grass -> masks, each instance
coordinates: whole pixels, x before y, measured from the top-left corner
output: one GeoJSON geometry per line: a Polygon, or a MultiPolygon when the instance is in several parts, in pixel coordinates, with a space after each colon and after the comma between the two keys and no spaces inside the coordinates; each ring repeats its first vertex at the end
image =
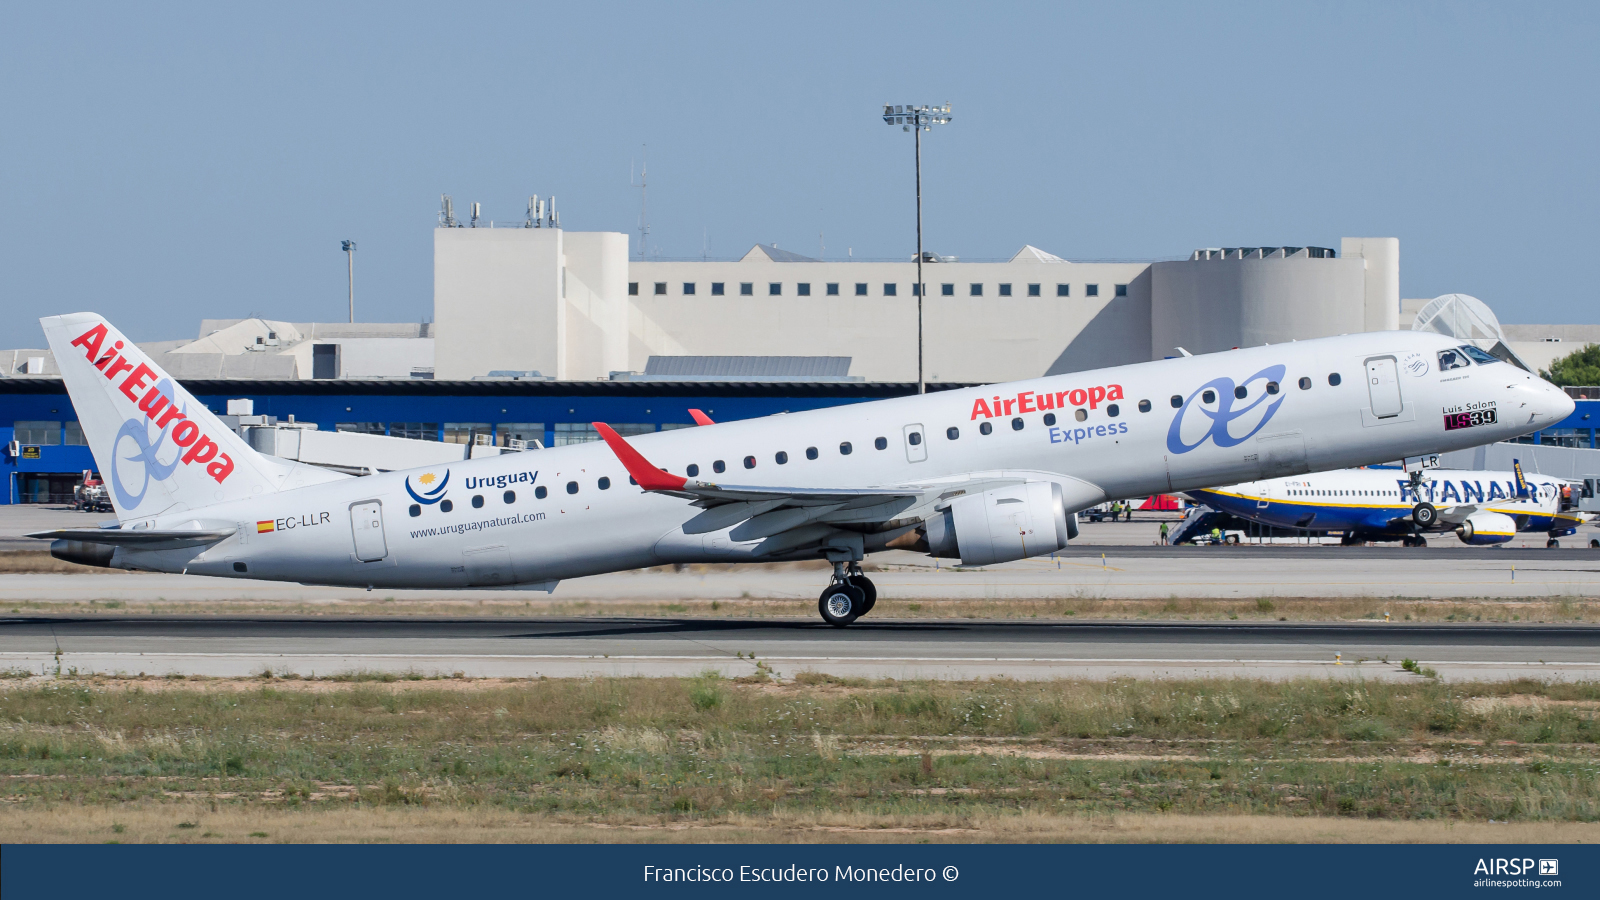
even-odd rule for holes
{"type": "MultiPolygon", "coordinates": [[[[1600,685],[1523,682],[1488,684],[1205,681],[895,682],[807,675],[790,682],[731,682],[708,674],[688,679],[586,679],[513,682],[462,679],[389,681],[92,679],[0,684],[0,841],[81,835],[130,840],[242,839],[257,830],[277,840],[323,839],[330,827],[373,840],[383,822],[411,821],[394,833],[435,840],[452,820],[561,839],[854,839],[870,832],[965,835],[959,839],[1043,840],[1128,816],[1177,821],[1261,817],[1396,824],[1509,822],[1546,826],[1600,822],[1600,685]]],[[[1380,839],[1351,825],[1346,839],[1380,839]]]]}

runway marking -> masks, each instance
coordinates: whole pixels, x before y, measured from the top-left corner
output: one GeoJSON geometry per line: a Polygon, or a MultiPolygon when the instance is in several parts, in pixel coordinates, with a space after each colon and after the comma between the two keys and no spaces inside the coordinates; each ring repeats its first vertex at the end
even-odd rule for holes
{"type": "MultiPolygon", "coordinates": [[[[352,652],[348,653],[248,652],[231,653],[195,652],[68,651],[63,653],[63,662],[75,657],[106,657],[136,659],[158,657],[212,659],[259,657],[322,659],[364,658],[379,659],[419,659],[438,658],[531,660],[697,661],[729,661],[725,655],[589,655],[567,654],[375,653],[352,652]]],[[[1214,665],[1304,665],[1334,667],[1336,663],[1329,659],[1201,658],[999,657],[831,656],[804,656],[771,655],[760,657],[765,660],[814,662],[1025,663],[1117,664],[1214,665]]],[[[1600,669],[1600,662],[1537,661],[1474,661],[1436,660],[1433,664],[1456,666],[1540,667],[1589,667],[1600,669]]],[[[54,657],[53,651],[0,651],[0,659],[54,657]]],[[[1347,661],[1341,666],[1378,665],[1399,668],[1397,663],[1368,659],[1347,661]]]]}

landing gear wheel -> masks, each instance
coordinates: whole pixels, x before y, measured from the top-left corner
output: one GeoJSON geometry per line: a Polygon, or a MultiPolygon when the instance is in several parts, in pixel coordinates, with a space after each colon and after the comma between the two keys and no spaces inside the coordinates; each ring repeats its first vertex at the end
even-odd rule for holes
{"type": "Polygon", "coordinates": [[[1424,502],[1416,504],[1412,512],[1412,519],[1417,526],[1424,528],[1432,527],[1437,521],[1438,515],[1436,508],[1431,503],[1424,502]]]}
{"type": "Polygon", "coordinates": [[[1547,539],[1546,549],[1556,549],[1560,547],[1559,540],[1554,538],[1547,539]]]}
{"type": "Polygon", "coordinates": [[[1341,546],[1349,547],[1354,546],[1364,546],[1366,542],[1355,535],[1347,533],[1341,537],[1341,546]]]}
{"type": "Polygon", "coordinates": [[[818,610],[825,622],[833,627],[842,628],[852,624],[865,610],[865,595],[862,589],[845,582],[830,585],[819,597],[818,610]]]}
{"type": "Polygon", "coordinates": [[[875,605],[877,593],[875,586],[871,580],[862,574],[851,574],[847,579],[848,583],[862,591],[864,598],[859,615],[865,615],[871,612],[875,605]]]}

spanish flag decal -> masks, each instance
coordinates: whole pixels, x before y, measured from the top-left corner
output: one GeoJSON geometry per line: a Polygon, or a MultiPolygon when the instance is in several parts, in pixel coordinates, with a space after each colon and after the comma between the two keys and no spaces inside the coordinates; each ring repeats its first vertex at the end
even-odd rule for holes
{"type": "Polygon", "coordinates": [[[262,520],[257,523],[258,533],[274,532],[275,528],[274,520],[262,520]]]}

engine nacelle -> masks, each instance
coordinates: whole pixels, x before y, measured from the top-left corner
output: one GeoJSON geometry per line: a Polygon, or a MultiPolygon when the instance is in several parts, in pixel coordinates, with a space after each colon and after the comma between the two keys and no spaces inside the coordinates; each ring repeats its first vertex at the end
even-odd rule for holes
{"type": "Polygon", "coordinates": [[[1050,482],[1030,482],[990,490],[979,494],[955,498],[945,510],[929,518],[925,524],[928,551],[931,556],[960,559],[963,565],[979,566],[1015,560],[1050,553],[1065,548],[1076,530],[1075,518],[1067,515],[1061,486],[1050,482]]]}
{"type": "Polygon", "coordinates": [[[1504,543],[1511,540],[1517,532],[1517,524],[1511,517],[1504,514],[1485,511],[1471,513],[1456,530],[1457,536],[1465,543],[1479,545],[1504,543]]]}

